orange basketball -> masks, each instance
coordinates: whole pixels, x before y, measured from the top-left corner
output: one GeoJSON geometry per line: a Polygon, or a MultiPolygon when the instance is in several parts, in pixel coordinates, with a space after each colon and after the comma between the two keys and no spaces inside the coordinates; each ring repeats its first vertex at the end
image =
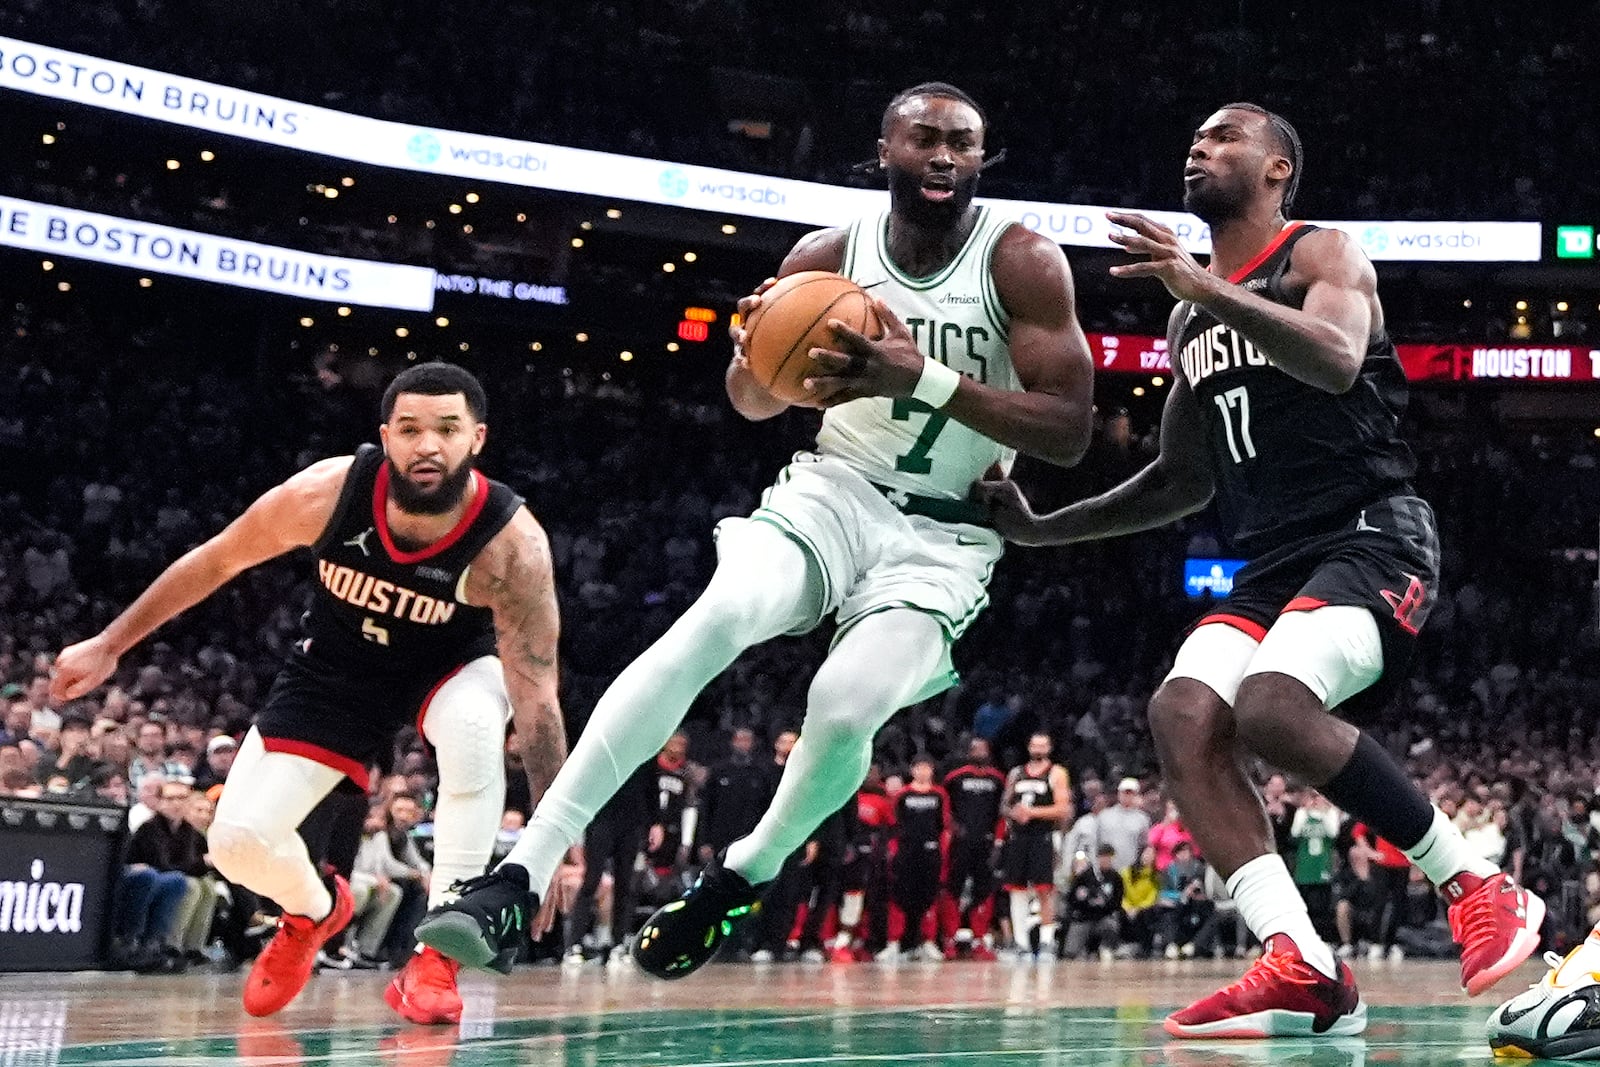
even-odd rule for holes
{"type": "Polygon", "coordinates": [[[817,371],[808,354],[812,348],[838,350],[839,345],[827,322],[836,318],[874,340],[885,333],[869,295],[851,279],[826,271],[806,271],[783,277],[762,296],[761,302],[745,323],[745,355],[758,382],[776,397],[793,403],[809,397],[803,381],[817,371]]]}

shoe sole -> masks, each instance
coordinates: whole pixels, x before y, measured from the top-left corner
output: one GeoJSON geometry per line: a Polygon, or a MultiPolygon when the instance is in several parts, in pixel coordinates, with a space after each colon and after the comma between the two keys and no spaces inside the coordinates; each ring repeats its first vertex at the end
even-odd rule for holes
{"type": "Polygon", "coordinates": [[[1539,942],[1539,932],[1546,914],[1546,907],[1541,898],[1530,892],[1523,927],[1513,939],[1510,949],[1495,964],[1478,972],[1462,987],[1469,996],[1481,995],[1521,965],[1537,950],[1539,942]]]}
{"type": "Polygon", "coordinates": [[[1491,1051],[1496,1059],[1532,1060],[1536,1059],[1576,1061],[1600,1059],[1600,1034],[1589,1033],[1535,1041],[1519,1037],[1496,1037],[1490,1039],[1491,1051]]]}
{"type": "Polygon", "coordinates": [[[1356,1009],[1335,1019],[1331,1026],[1321,1031],[1315,1030],[1315,1017],[1308,1013],[1279,1010],[1271,1010],[1238,1016],[1209,1023],[1184,1025],[1169,1016],[1163,1023],[1164,1030],[1173,1037],[1185,1039],[1255,1039],[1277,1037],[1316,1037],[1355,1036],[1365,1031],[1367,1024],[1367,1007],[1364,1001],[1358,1001],[1356,1009]]]}
{"type": "Polygon", "coordinates": [[[420,1025],[446,1025],[459,1024],[461,1014],[457,1013],[454,1017],[429,1014],[422,1018],[422,1013],[413,1014],[406,1009],[413,1007],[410,1000],[400,988],[397,978],[384,989],[383,998],[388,1006],[408,1022],[420,1025]]]}
{"type": "Polygon", "coordinates": [[[414,933],[419,942],[468,967],[487,968],[496,961],[497,954],[483,936],[477,920],[467,915],[454,912],[445,912],[420,924],[414,933]]]}

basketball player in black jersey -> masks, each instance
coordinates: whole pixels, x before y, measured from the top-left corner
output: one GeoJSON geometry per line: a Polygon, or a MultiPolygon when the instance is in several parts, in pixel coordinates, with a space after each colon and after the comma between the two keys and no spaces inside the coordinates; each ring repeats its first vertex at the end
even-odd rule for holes
{"type": "MultiPolygon", "coordinates": [[[[483,874],[505,804],[503,745],[508,714],[514,717],[533,796],[540,797],[565,756],[565,741],[557,694],[558,613],[545,534],[514,492],[472,469],[486,438],[484,391],[475,378],[459,367],[431,362],[406,370],[389,386],[382,403],[381,445],[314,464],[263,495],[227,528],[171,565],[128,609],[96,636],[65,649],[56,660],[53,690],[62,700],[80,697],[106,681],[132,645],[248,568],[298,548],[312,548],[319,578],[302,639],[279,674],[233,764],[208,835],[210,856],[221,875],[279,903],[284,913],[276,936],[257,960],[244,987],[244,1005],[252,1015],[268,1015],[287,1005],[308,981],[318,949],[351,919],[351,895],[343,878],[320,876],[295,828],[343,776],[365,788],[369,766],[390,749],[399,728],[413,723],[436,750],[440,774],[431,900],[447,900],[452,884],[483,874]]],[[[415,955],[385,994],[390,1005],[414,1023],[458,1022],[462,1005],[456,986],[457,963],[430,951],[415,955]]]]}
{"type": "Polygon", "coordinates": [[[1007,827],[1003,861],[1004,887],[1009,899],[1013,944],[1020,955],[1030,952],[1030,893],[1039,901],[1039,953],[1053,960],[1056,950],[1054,833],[1072,818],[1071,783],[1066,769],[1052,761],[1053,741],[1047,733],[1034,733],[1028,740],[1028,761],[1010,771],[1005,784],[1003,811],[1007,827]]]}
{"type": "Polygon", "coordinates": [[[1150,706],[1150,719],[1167,782],[1188,826],[1266,950],[1247,978],[1169,1017],[1167,1032],[1186,1037],[1351,1034],[1364,1029],[1366,1013],[1350,973],[1318,938],[1271,835],[1261,801],[1239,762],[1239,749],[1299,776],[1401,848],[1449,898],[1452,930],[1462,947],[1462,983],[1478,994],[1519,965],[1536,947],[1544,905],[1473,853],[1390,755],[1354,725],[1402,681],[1437,582],[1438,550],[1432,512],[1412,491],[1413,457],[1397,433],[1406,387],[1376,294],[1376,273],[1355,242],[1340,231],[1287,221],[1303,161],[1299,138],[1287,121],[1254,104],[1235,104],[1212,113],[1195,133],[1184,172],[1185,206],[1212,227],[1210,267],[1200,266],[1170,229],[1138,214],[1111,213],[1119,245],[1143,260],[1111,269],[1118,278],[1158,278],[1178,301],[1167,328],[1175,381],[1164,410],[1158,459],[1122,486],[1049,515],[1035,516],[1009,481],[990,485],[998,528],[1018,544],[1064,544],[1160,527],[1217,500],[1225,531],[1249,560],[1225,605],[1194,626],[1150,706]]]}

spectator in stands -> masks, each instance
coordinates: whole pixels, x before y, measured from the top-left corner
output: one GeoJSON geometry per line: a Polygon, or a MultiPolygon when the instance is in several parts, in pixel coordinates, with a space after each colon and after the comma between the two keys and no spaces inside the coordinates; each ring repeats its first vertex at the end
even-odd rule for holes
{"type": "Polygon", "coordinates": [[[1157,940],[1166,958],[1193,957],[1196,953],[1195,938],[1210,916],[1214,906],[1205,891],[1205,864],[1196,857],[1192,842],[1180,842],[1175,849],[1172,862],[1163,874],[1158,906],[1162,910],[1157,940]]]}
{"type": "Polygon", "coordinates": [[[1332,896],[1336,856],[1335,844],[1342,822],[1342,814],[1317,790],[1307,789],[1303,805],[1294,813],[1290,834],[1295,850],[1291,872],[1305,902],[1314,926],[1326,937],[1332,933],[1334,926],[1334,912],[1332,896]]]}
{"type": "Polygon", "coordinates": [[[1150,954],[1156,933],[1156,920],[1160,917],[1159,901],[1161,886],[1161,875],[1154,869],[1155,849],[1147,844],[1140,849],[1136,862],[1122,871],[1123,890],[1123,950],[1120,955],[1131,956],[1135,950],[1142,955],[1150,954]]]}
{"type": "Polygon", "coordinates": [[[1122,878],[1115,865],[1115,848],[1107,844],[1097,847],[1094,862],[1081,852],[1074,854],[1072,878],[1066,893],[1067,928],[1063,953],[1065,959],[1078,959],[1093,947],[1102,961],[1110,961],[1121,944],[1121,922],[1124,887],[1122,878]]]}
{"type": "Polygon", "coordinates": [[[195,775],[195,787],[200,790],[207,790],[213,785],[224,783],[237,752],[237,743],[234,738],[226,734],[219,734],[206,742],[205,759],[195,775]]]}
{"type": "Polygon", "coordinates": [[[1118,784],[1117,803],[1101,812],[1097,820],[1100,842],[1113,845],[1118,868],[1122,869],[1133,865],[1148,842],[1151,820],[1142,807],[1142,792],[1140,783],[1137,778],[1125,777],[1118,784]]]}
{"type": "Polygon", "coordinates": [[[353,938],[347,938],[343,951],[332,959],[333,965],[370,969],[380,966],[383,960],[382,948],[395,915],[401,905],[404,894],[395,877],[414,877],[415,869],[396,860],[387,832],[385,811],[375,806],[368,815],[350,882],[354,903],[354,915],[349,929],[353,938]]]}

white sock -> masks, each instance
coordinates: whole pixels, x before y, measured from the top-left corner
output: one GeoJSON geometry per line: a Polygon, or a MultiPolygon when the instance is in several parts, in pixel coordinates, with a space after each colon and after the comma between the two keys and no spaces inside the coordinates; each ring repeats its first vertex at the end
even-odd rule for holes
{"type": "Polygon", "coordinates": [[[1009,895],[1013,943],[1019,950],[1027,950],[1030,946],[1029,936],[1032,925],[1031,903],[1029,893],[1025,891],[1011,891],[1009,895]]]}
{"type": "Polygon", "coordinates": [[[544,898],[560,861],[602,807],[637,768],[659,751],[684,718],[693,699],[746,648],[803,624],[808,605],[814,604],[812,566],[802,550],[776,529],[762,522],[719,529],[720,564],[705,592],[669,630],[617,677],[598,702],[566,761],[504,862],[527,868],[530,888],[544,898]]]}
{"type": "Polygon", "coordinates": [[[1227,888],[1247,926],[1263,944],[1272,934],[1283,933],[1293,940],[1307,963],[1329,977],[1337,977],[1338,969],[1333,953],[1317,933],[1310,919],[1305,903],[1282,858],[1276,853],[1268,853],[1245,863],[1226,881],[1227,888]]]}
{"type": "Polygon", "coordinates": [[[863,618],[838,640],[812,682],[801,737],[790,754],[771,805],[751,834],[729,846],[725,865],[755,886],[775,879],[787,857],[804,844],[819,825],[857,793],[870,764],[872,741],[879,728],[927,684],[944,652],[946,636],[936,619],[920,611],[892,608],[863,618]]]}
{"type": "Polygon", "coordinates": [[[1439,886],[1464,871],[1485,878],[1500,874],[1499,867],[1476,853],[1465,841],[1459,830],[1440,809],[1434,807],[1432,824],[1421,840],[1412,848],[1403,850],[1407,857],[1420,869],[1433,885],[1439,886]]]}

